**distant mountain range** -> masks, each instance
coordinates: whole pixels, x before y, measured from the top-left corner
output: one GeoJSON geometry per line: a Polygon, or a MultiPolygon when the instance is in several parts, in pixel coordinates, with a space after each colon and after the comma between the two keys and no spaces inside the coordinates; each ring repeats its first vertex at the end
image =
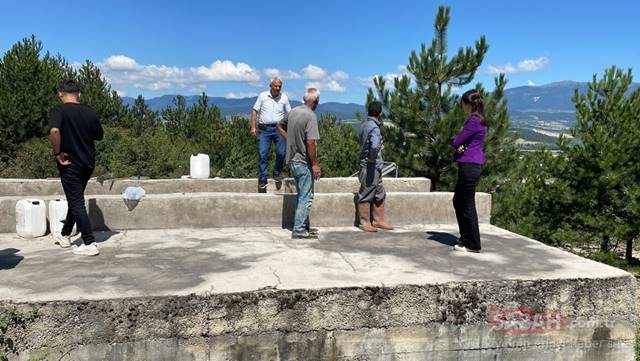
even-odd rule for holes
{"type": "MultiPolygon", "coordinates": [[[[256,97],[233,99],[229,99],[222,97],[208,97],[209,103],[217,106],[225,116],[240,115],[247,116],[255,103],[256,97]]],[[[364,106],[359,104],[350,103],[326,102],[320,104],[317,110],[318,114],[329,113],[335,114],[337,118],[342,120],[355,119],[355,112],[364,113],[364,106]]],[[[152,110],[158,111],[175,105],[175,99],[176,95],[165,95],[155,98],[145,99],[145,101],[152,110]]],[[[187,107],[197,103],[200,96],[186,96],[185,99],[187,107]]],[[[123,100],[126,105],[132,106],[136,98],[124,97],[123,100]]],[[[295,107],[301,105],[301,101],[290,100],[290,106],[295,107]]]]}
{"type": "MultiPolygon", "coordinates": [[[[507,99],[512,122],[512,127],[516,129],[537,127],[547,130],[563,130],[575,123],[575,109],[571,100],[575,89],[585,93],[589,84],[585,82],[561,81],[539,86],[524,86],[516,87],[505,90],[505,95],[507,99]]],[[[218,106],[225,116],[234,115],[248,115],[257,97],[234,99],[229,99],[221,97],[209,97],[209,103],[218,106]]],[[[319,104],[318,113],[334,113],[338,119],[345,120],[354,119],[356,111],[364,115],[365,110],[363,105],[352,103],[327,102],[319,104]]],[[[145,99],[147,103],[155,112],[174,105],[175,95],[164,95],[156,98],[145,99]]],[[[199,96],[186,96],[187,106],[197,103],[199,96]]],[[[125,104],[133,105],[135,98],[123,97],[125,104]]],[[[291,101],[291,107],[300,105],[300,101],[291,101]]],[[[634,83],[632,89],[639,87],[639,83],[634,83]]]]}

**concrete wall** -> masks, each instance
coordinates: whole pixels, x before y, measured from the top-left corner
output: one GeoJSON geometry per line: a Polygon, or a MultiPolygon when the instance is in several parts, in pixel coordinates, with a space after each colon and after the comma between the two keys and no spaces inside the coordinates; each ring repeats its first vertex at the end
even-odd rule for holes
{"type": "MultiPolygon", "coordinates": [[[[248,193],[176,193],[172,194],[151,194],[144,197],[133,211],[128,211],[120,195],[96,195],[87,197],[88,208],[93,227],[98,230],[111,229],[155,229],[199,227],[292,226],[296,202],[296,196],[292,194],[283,195],[248,193]]],[[[452,202],[453,194],[448,192],[415,193],[411,192],[388,192],[386,214],[389,221],[399,225],[428,224],[447,224],[456,223],[452,202]]],[[[353,226],[356,221],[355,195],[348,193],[321,193],[315,195],[311,216],[311,223],[315,226],[353,226]]],[[[15,233],[15,205],[20,197],[0,197],[0,233],[15,233]]],[[[477,193],[476,201],[480,223],[489,223],[491,211],[491,195],[484,193],[477,193]]],[[[39,197],[46,200],[57,197],[39,197]]]]}
{"type": "MultiPolygon", "coordinates": [[[[142,186],[148,194],[173,193],[222,192],[257,193],[257,179],[238,179],[214,178],[199,180],[164,179],[136,181],[129,179],[121,179],[107,180],[101,183],[92,180],[88,183],[86,194],[90,195],[105,194],[121,194],[124,189],[129,186],[142,186]]],[[[56,195],[64,195],[59,179],[0,179],[0,196],[15,196],[26,197],[56,195]]],[[[359,187],[358,179],[353,177],[344,177],[340,178],[323,178],[316,182],[315,187],[316,193],[349,193],[357,191],[359,187]]],[[[394,192],[430,192],[430,180],[426,178],[385,178],[384,180],[387,191],[394,192]]],[[[291,193],[295,192],[295,182],[291,179],[286,179],[283,186],[282,191],[291,193]]],[[[277,191],[271,179],[268,188],[272,192],[277,191]]]]}
{"type": "Polygon", "coordinates": [[[71,360],[369,360],[525,360],[539,361],[556,360],[633,361],[636,321],[634,303],[636,282],[632,276],[599,279],[517,280],[461,282],[418,286],[352,288],[313,290],[266,290],[233,294],[211,294],[176,297],[155,297],[90,301],[66,301],[17,304],[23,313],[37,307],[41,316],[12,331],[20,356],[13,359],[25,360],[40,354],[52,359],[71,360]],[[519,323],[511,323],[513,333],[497,326],[490,312],[492,305],[504,307],[528,307],[540,314],[554,310],[561,316],[561,322],[543,332],[535,332],[519,323]]]}

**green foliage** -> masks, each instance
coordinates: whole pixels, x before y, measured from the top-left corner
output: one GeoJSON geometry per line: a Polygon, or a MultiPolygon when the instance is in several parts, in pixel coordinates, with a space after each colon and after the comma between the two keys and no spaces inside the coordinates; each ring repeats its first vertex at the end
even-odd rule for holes
{"type": "MultiPolygon", "coordinates": [[[[460,130],[466,119],[459,102],[459,96],[453,94],[454,87],[459,88],[471,82],[488,49],[484,35],[477,40],[474,47],[461,48],[453,57],[449,58],[447,47],[447,29],[450,19],[448,7],[440,7],[435,22],[435,34],[429,47],[422,43],[420,52],[412,51],[407,68],[415,80],[415,86],[412,85],[410,77],[405,75],[394,79],[394,89],[387,89],[385,80],[380,76],[374,79],[375,91],[369,88],[367,104],[377,98],[382,102],[388,122],[384,130],[386,159],[398,164],[401,176],[422,176],[430,178],[434,189],[443,190],[452,189],[456,178],[452,159],[453,150],[450,144],[460,130]],[[425,110],[419,110],[419,103],[422,98],[428,102],[425,110]]],[[[490,164],[484,171],[485,175],[501,170],[501,165],[506,156],[515,154],[511,150],[514,138],[508,135],[509,119],[504,92],[506,78],[502,75],[496,78],[496,89],[489,95],[479,84],[475,87],[485,96],[485,114],[490,126],[485,145],[485,152],[490,164]]],[[[494,185],[485,180],[485,188],[489,189],[494,185]]],[[[494,184],[497,177],[489,177],[494,184]]]]}
{"type": "Polygon", "coordinates": [[[324,114],[319,118],[319,130],[321,137],[318,143],[318,155],[324,176],[329,177],[344,177],[349,176],[356,172],[359,167],[358,163],[360,147],[358,137],[356,130],[353,126],[338,122],[334,115],[324,114]]]}
{"type": "Polygon", "coordinates": [[[41,57],[42,43],[33,36],[14,44],[10,50],[6,52],[0,62],[0,161],[6,161],[13,157],[19,144],[32,138],[43,136],[46,132],[48,121],[48,113],[58,102],[56,94],[57,86],[64,77],[71,74],[71,70],[64,59],[59,56],[53,56],[47,52],[41,57]]]}
{"type": "Polygon", "coordinates": [[[159,129],[152,129],[139,135],[134,134],[131,130],[120,128],[105,128],[105,140],[97,144],[97,162],[95,174],[111,173],[115,177],[145,176],[151,178],[174,178],[189,173],[189,157],[195,147],[185,137],[177,135],[173,136],[159,129]]]}
{"type": "Polygon", "coordinates": [[[3,165],[0,171],[0,177],[15,178],[38,178],[57,177],[58,174],[48,138],[42,137],[37,137],[29,140],[19,145],[15,158],[7,160],[3,165]]]}
{"type": "Polygon", "coordinates": [[[544,241],[590,252],[596,249],[617,254],[623,247],[627,261],[631,261],[633,241],[637,240],[640,234],[640,163],[637,158],[640,151],[640,91],[629,92],[632,81],[631,71],[624,72],[614,67],[607,70],[601,79],[594,77],[585,95],[576,92],[573,100],[576,106],[577,122],[571,132],[575,139],[571,143],[565,138],[558,139],[559,152],[554,153],[544,150],[527,153],[520,162],[514,163],[494,196],[494,220],[497,225],[544,241]]]}
{"type": "Polygon", "coordinates": [[[92,108],[100,117],[103,125],[108,126],[119,125],[120,122],[126,119],[126,109],[122,102],[122,100],[115,91],[112,91],[110,86],[102,75],[100,69],[91,62],[87,60],[78,70],[74,77],[80,86],[81,92],[81,102],[92,108]]]}
{"type": "Polygon", "coordinates": [[[572,129],[572,135],[579,141],[575,144],[563,144],[561,149],[567,154],[569,162],[576,166],[566,176],[576,194],[573,206],[576,211],[573,220],[563,228],[564,236],[577,241],[587,239],[599,242],[604,250],[623,241],[627,246],[627,258],[631,258],[631,242],[640,236],[640,214],[637,207],[640,193],[640,164],[638,156],[640,150],[640,89],[629,94],[629,89],[633,79],[631,70],[624,72],[614,66],[606,71],[601,80],[594,77],[586,94],[575,93],[573,100],[576,106],[577,125],[572,129]]]}

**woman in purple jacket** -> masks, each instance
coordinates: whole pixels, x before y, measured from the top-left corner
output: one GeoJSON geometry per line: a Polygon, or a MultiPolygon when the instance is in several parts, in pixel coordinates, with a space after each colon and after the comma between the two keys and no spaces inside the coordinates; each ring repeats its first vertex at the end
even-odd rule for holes
{"type": "Polygon", "coordinates": [[[458,164],[458,176],[453,201],[460,234],[459,242],[454,246],[454,250],[480,253],[481,247],[478,220],[475,203],[475,191],[485,160],[483,149],[485,139],[487,132],[487,125],[484,115],[484,105],[482,97],[478,91],[474,89],[464,93],[462,97],[462,106],[465,113],[468,117],[461,132],[451,144],[455,150],[454,159],[458,164]]]}

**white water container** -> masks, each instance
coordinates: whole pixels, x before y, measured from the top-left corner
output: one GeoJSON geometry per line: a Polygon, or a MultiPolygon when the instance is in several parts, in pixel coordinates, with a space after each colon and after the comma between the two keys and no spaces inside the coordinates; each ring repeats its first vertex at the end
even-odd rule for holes
{"type": "Polygon", "coordinates": [[[210,172],[210,157],[206,154],[198,154],[196,155],[191,155],[190,160],[190,174],[191,178],[196,179],[204,179],[209,178],[210,172]]]}
{"type": "Polygon", "coordinates": [[[46,210],[46,206],[44,201],[39,199],[24,199],[18,201],[16,205],[16,231],[19,236],[25,238],[33,238],[45,235],[47,229],[46,210]]]}
{"type": "MultiPolygon", "coordinates": [[[[49,202],[48,211],[49,229],[52,234],[60,234],[64,224],[63,222],[66,218],[68,209],[68,204],[66,200],[62,199],[57,199],[49,202]]],[[[77,224],[74,226],[71,234],[73,235],[77,233],[77,224]]]]}

